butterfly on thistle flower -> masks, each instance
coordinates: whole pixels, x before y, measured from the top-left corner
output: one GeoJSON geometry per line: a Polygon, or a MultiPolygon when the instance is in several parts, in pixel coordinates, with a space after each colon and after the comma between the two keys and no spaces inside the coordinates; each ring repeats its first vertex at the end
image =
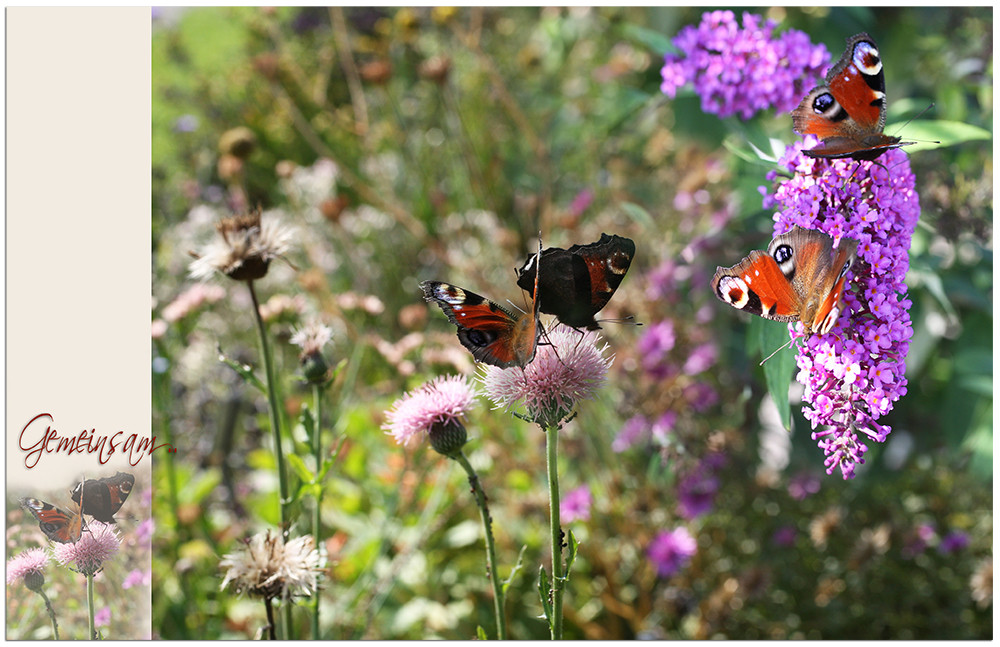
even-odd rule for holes
{"type": "Polygon", "coordinates": [[[594,315],[605,307],[623,280],[635,254],[635,242],[628,238],[603,233],[599,241],[584,245],[573,245],[569,249],[549,248],[528,258],[517,272],[519,286],[526,290],[537,280],[540,312],[556,316],[562,324],[575,328],[600,329],[594,315]]]}
{"type": "MultiPolygon", "coordinates": [[[[541,329],[539,318],[538,281],[536,277],[533,289],[530,309],[516,314],[489,299],[460,287],[440,281],[424,281],[420,284],[426,300],[437,304],[456,327],[459,340],[473,355],[477,361],[503,368],[515,366],[524,367],[534,358],[541,329]]],[[[541,241],[539,241],[539,249],[536,256],[541,254],[541,241]]]]}
{"type": "Polygon", "coordinates": [[[833,237],[822,232],[795,226],[790,232],[774,237],[766,251],[755,250],[739,263],[729,268],[718,267],[710,285],[717,297],[735,308],[772,320],[784,322],[801,321],[807,333],[827,334],[835,325],[844,307],[847,273],[856,260],[857,241],[843,237],[835,249],[833,237]]]}
{"type": "Polygon", "coordinates": [[[827,74],[825,84],[811,90],[792,113],[794,131],[799,133],[816,135],[822,141],[817,147],[803,152],[808,156],[828,159],[851,158],[857,161],[873,161],[888,150],[916,143],[900,141],[900,137],[883,134],[886,118],[886,100],[883,67],[878,48],[873,38],[865,33],[860,33],[848,39],[846,49],[839,61],[827,74]]]}
{"type": "Polygon", "coordinates": [[[85,525],[83,518],[84,514],[91,515],[94,519],[107,523],[115,523],[113,516],[119,510],[131,491],[135,481],[134,475],[118,471],[115,476],[98,479],[86,479],[76,485],[71,494],[71,499],[76,505],[71,513],[50,503],[31,497],[20,499],[21,506],[33,515],[38,522],[43,533],[52,540],[61,543],[74,543],[79,540],[85,525]]]}

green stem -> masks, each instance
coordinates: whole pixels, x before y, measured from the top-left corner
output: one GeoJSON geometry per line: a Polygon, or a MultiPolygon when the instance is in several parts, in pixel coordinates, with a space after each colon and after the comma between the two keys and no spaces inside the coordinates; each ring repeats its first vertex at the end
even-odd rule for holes
{"type": "MultiPolygon", "coordinates": [[[[318,480],[323,463],[321,438],[322,420],[322,390],[320,384],[313,384],[313,395],[315,416],[313,434],[313,450],[315,462],[316,477],[318,480]]],[[[322,486],[316,490],[315,504],[313,514],[313,532],[315,548],[322,554],[320,533],[321,529],[321,514],[322,486]]],[[[320,637],[320,597],[317,592],[313,597],[312,633],[311,638],[317,641],[320,637]]]]}
{"type": "Polygon", "coordinates": [[[494,607],[497,625],[498,640],[504,640],[508,637],[504,613],[504,594],[497,570],[495,543],[492,531],[492,520],[488,508],[487,497],[481,485],[477,474],[462,452],[458,451],[451,457],[465,469],[479,508],[484,527],[488,572],[494,592],[494,607]]]}
{"type": "Polygon", "coordinates": [[[552,616],[550,620],[551,636],[552,640],[561,640],[563,632],[563,617],[562,608],[564,583],[562,553],[562,534],[560,526],[560,498],[558,476],[557,452],[558,442],[558,425],[552,425],[546,428],[547,466],[550,506],[550,524],[552,548],[552,566],[551,589],[552,616]]]}
{"type": "Polygon", "coordinates": [[[57,620],[54,610],[48,597],[42,590],[37,590],[38,594],[43,598],[46,608],[46,609],[51,621],[53,632],[53,640],[59,640],[57,620]]]}
{"type": "Polygon", "coordinates": [[[97,639],[95,624],[94,586],[93,575],[92,573],[86,575],[87,581],[88,611],[88,619],[89,635],[91,640],[97,639]]]}
{"type": "MultiPolygon", "coordinates": [[[[288,484],[283,453],[279,406],[273,362],[268,343],[266,329],[260,313],[260,306],[252,280],[247,282],[252,300],[254,316],[257,326],[262,352],[261,360],[265,369],[270,419],[274,438],[275,454],[279,480],[279,500],[280,522],[283,539],[287,542],[289,538],[289,525],[287,506],[289,501],[288,484]]],[[[281,608],[285,626],[285,639],[294,640],[290,604],[284,603],[281,608]]]]}

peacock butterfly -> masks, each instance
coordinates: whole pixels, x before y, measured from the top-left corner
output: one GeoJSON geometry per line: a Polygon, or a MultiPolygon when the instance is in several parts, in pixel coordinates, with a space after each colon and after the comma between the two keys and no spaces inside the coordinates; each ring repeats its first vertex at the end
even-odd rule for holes
{"type": "Polygon", "coordinates": [[[43,533],[52,540],[61,543],[75,543],[80,539],[83,525],[82,509],[77,509],[74,513],[69,513],[49,503],[33,498],[22,498],[19,503],[36,518],[43,533]]]}
{"type": "Polygon", "coordinates": [[[114,476],[97,479],[88,479],[76,486],[71,493],[71,497],[74,502],[81,505],[85,511],[95,519],[107,523],[115,523],[113,516],[120,509],[134,486],[135,478],[132,474],[118,472],[114,476]]]}
{"type": "Polygon", "coordinates": [[[523,290],[529,290],[534,282],[538,282],[538,299],[540,312],[555,315],[563,324],[576,328],[585,327],[592,330],[600,328],[594,317],[608,302],[622,281],[635,254],[635,244],[631,239],[603,233],[599,241],[585,245],[573,245],[569,249],[549,248],[528,258],[518,271],[518,284],[523,290]]]}
{"type": "Polygon", "coordinates": [[[846,49],[840,60],[827,74],[824,85],[812,89],[792,113],[794,130],[801,134],[814,134],[822,140],[820,145],[803,153],[816,158],[849,158],[871,161],[890,149],[915,143],[900,141],[900,137],[886,135],[882,132],[886,122],[886,101],[883,68],[878,49],[873,39],[867,33],[860,33],[848,39],[846,49]]]}
{"type": "MultiPolygon", "coordinates": [[[[515,315],[500,305],[472,292],[451,284],[437,281],[424,281],[420,284],[426,301],[436,303],[444,312],[451,323],[457,326],[457,335],[460,341],[473,355],[477,361],[503,368],[514,366],[525,367],[534,357],[541,330],[539,319],[538,281],[536,277],[533,289],[531,311],[515,315]]],[[[541,254],[541,242],[536,257],[541,254]]]]}
{"type": "Polygon", "coordinates": [[[729,268],[718,267],[712,281],[712,288],[718,298],[736,308],[773,320],[785,322],[802,321],[806,332],[825,334],[832,329],[844,307],[843,298],[846,286],[846,274],[855,261],[857,242],[843,237],[837,248],[833,248],[833,239],[825,233],[795,226],[790,232],[774,237],[766,252],[755,250],[739,263],[729,268]]]}

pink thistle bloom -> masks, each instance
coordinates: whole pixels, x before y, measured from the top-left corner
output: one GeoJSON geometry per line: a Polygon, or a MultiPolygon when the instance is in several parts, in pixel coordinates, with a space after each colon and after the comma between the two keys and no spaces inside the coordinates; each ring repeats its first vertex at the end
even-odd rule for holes
{"type": "Polygon", "coordinates": [[[599,350],[596,345],[601,338],[595,331],[579,332],[559,324],[547,333],[549,344],[539,345],[534,360],[524,368],[514,367],[503,369],[493,366],[486,366],[481,377],[488,398],[499,408],[510,410],[518,403],[527,410],[526,418],[544,427],[556,425],[568,416],[578,401],[591,398],[604,383],[613,358],[605,358],[603,354],[608,347],[605,343],[599,350]]]}
{"type": "Polygon", "coordinates": [[[43,548],[33,548],[24,551],[7,561],[7,572],[6,581],[8,586],[14,584],[23,578],[30,589],[36,590],[44,583],[43,570],[49,560],[49,556],[43,548]]]}
{"type": "MultiPolygon", "coordinates": [[[[805,386],[803,414],[814,430],[812,436],[826,455],[827,474],[839,470],[845,479],[853,478],[857,465],[863,464],[868,441],[883,442],[892,429],[877,422],[907,392],[906,361],[912,330],[905,278],[908,269],[910,241],[921,211],[908,155],[897,149],[886,152],[880,165],[848,159],[820,160],[803,155],[801,149],[816,144],[814,136],[788,147],[779,164],[795,176],[778,185],[764,197],[765,208],[777,207],[774,234],[787,233],[794,225],[826,232],[839,244],[842,237],[858,241],[858,261],[849,271],[850,287],[844,297],[845,306],[838,324],[827,334],[809,335],[799,346],[797,380],[805,386]]],[[[789,325],[793,338],[804,336],[799,322],[789,325]]],[[[778,173],[770,172],[767,178],[774,180],[778,173]]]]}
{"type": "Polygon", "coordinates": [[[651,543],[647,550],[647,556],[654,565],[660,577],[670,577],[676,573],[689,562],[691,557],[697,552],[697,543],[686,528],[680,527],[672,531],[665,531],[658,534],[651,543]]]}
{"type": "Polygon", "coordinates": [[[57,543],[52,548],[56,561],[84,575],[93,575],[102,569],[103,563],[111,558],[118,552],[121,540],[116,527],[112,524],[108,524],[92,519],[87,525],[87,529],[76,543],[57,543]]]}
{"type": "Polygon", "coordinates": [[[585,485],[568,492],[560,502],[560,516],[563,521],[567,523],[578,520],[586,521],[590,519],[590,508],[592,504],[592,495],[588,486],[585,485]]]}
{"type": "Polygon", "coordinates": [[[398,444],[408,445],[417,435],[430,434],[433,427],[449,427],[455,424],[464,424],[464,417],[474,403],[476,394],[474,389],[464,376],[440,376],[395,401],[386,414],[386,421],[381,427],[392,435],[398,444]]]}

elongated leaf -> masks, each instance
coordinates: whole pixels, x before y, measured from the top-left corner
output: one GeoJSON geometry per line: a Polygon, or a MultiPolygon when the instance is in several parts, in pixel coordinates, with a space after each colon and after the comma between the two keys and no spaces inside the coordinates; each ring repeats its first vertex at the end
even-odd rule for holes
{"type": "Polygon", "coordinates": [[[551,591],[551,586],[548,574],[542,565],[539,570],[538,585],[538,590],[543,608],[544,616],[549,624],[550,632],[553,628],[552,605],[550,597],[551,591]]]}
{"type": "Polygon", "coordinates": [[[220,347],[218,346],[219,360],[237,372],[244,381],[246,383],[256,388],[262,393],[266,393],[266,388],[264,384],[254,373],[253,367],[247,364],[243,364],[229,358],[225,355],[220,347]]]}
{"type": "MultiPolygon", "coordinates": [[[[766,384],[769,392],[778,410],[781,421],[786,429],[790,429],[791,425],[790,406],[788,396],[789,387],[795,368],[795,349],[790,347],[781,350],[765,361],[763,365],[766,384]]],[[[788,342],[787,324],[768,321],[764,319],[754,318],[753,323],[757,325],[760,337],[761,359],[766,358],[782,345],[788,342]]]]}
{"type": "Polygon", "coordinates": [[[286,459],[293,470],[299,477],[303,481],[307,483],[312,483],[316,477],[313,473],[305,464],[301,457],[295,454],[288,454],[286,459]]]}
{"type": "Polygon", "coordinates": [[[647,47],[655,53],[662,56],[669,52],[675,54],[679,52],[672,43],[670,38],[661,32],[642,27],[632,24],[626,24],[623,29],[625,35],[628,39],[637,41],[647,47]]]}
{"type": "Polygon", "coordinates": [[[916,141],[916,144],[905,148],[908,153],[923,150],[956,145],[972,141],[992,139],[992,133],[977,126],[961,122],[933,120],[915,120],[907,123],[894,124],[885,128],[884,132],[900,136],[907,141],[916,141]]]}
{"type": "Polygon", "coordinates": [[[518,558],[508,577],[502,583],[502,590],[505,595],[511,585],[516,574],[523,566],[523,558],[527,545],[522,545],[518,558]]]}

